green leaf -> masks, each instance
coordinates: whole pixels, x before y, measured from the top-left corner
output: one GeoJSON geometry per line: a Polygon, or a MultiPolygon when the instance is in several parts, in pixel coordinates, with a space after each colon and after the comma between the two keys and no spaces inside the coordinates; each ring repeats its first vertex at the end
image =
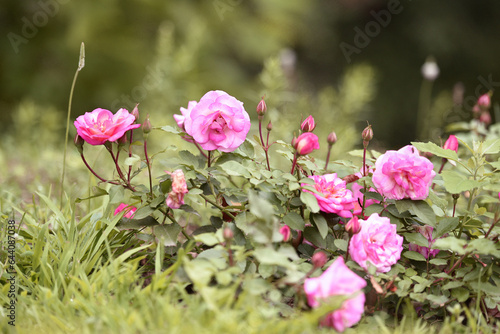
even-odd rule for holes
{"type": "Polygon", "coordinates": [[[124,165],[129,166],[131,166],[136,163],[140,161],[141,160],[140,156],[139,156],[135,154],[134,153],[131,157],[127,157],[124,161],[124,165]]]}
{"type": "Polygon", "coordinates": [[[444,306],[444,304],[448,302],[449,299],[446,296],[442,295],[437,296],[435,295],[427,295],[426,299],[440,306],[444,306]]]}
{"type": "Polygon", "coordinates": [[[326,248],[326,243],[325,239],[322,238],[317,229],[309,226],[304,228],[304,238],[310,242],[315,246],[322,248],[326,248]]]}
{"type": "Polygon", "coordinates": [[[325,239],[328,233],[328,225],[326,219],[319,213],[313,213],[310,217],[313,223],[317,228],[322,238],[325,239]]]}
{"type": "Polygon", "coordinates": [[[316,213],[320,211],[320,209],[316,198],[313,194],[303,191],[301,191],[300,198],[302,202],[306,205],[311,212],[316,213]]]}
{"type": "Polygon", "coordinates": [[[99,187],[93,187],[93,191],[94,195],[84,198],[78,198],[74,201],[77,203],[79,203],[85,200],[86,200],[102,196],[107,195],[108,193],[107,191],[99,187]]]}
{"type": "Polygon", "coordinates": [[[407,251],[403,253],[403,256],[411,260],[420,261],[426,261],[426,258],[421,254],[417,252],[413,251],[407,251]]]}
{"type": "Polygon", "coordinates": [[[122,229],[132,229],[137,230],[141,229],[145,227],[149,227],[159,225],[159,223],[151,216],[147,216],[147,217],[140,219],[136,219],[122,218],[117,224],[117,228],[122,229]]]}
{"type": "Polygon", "coordinates": [[[446,265],[448,264],[448,260],[439,258],[436,258],[432,259],[428,262],[431,264],[440,266],[441,265],[446,265]]]}
{"type": "Polygon", "coordinates": [[[189,151],[185,150],[183,150],[179,152],[179,156],[181,159],[183,164],[184,164],[195,167],[202,167],[200,166],[199,165],[199,158],[193,154],[189,151]]]}
{"type": "Polygon", "coordinates": [[[335,239],[334,244],[337,248],[345,252],[347,251],[348,245],[347,241],[343,239],[335,239]]]}
{"type": "Polygon", "coordinates": [[[271,223],[274,216],[274,209],[272,205],[266,199],[262,198],[259,194],[254,191],[248,191],[248,196],[250,212],[257,217],[267,222],[271,223]]]}
{"type": "Polygon", "coordinates": [[[439,157],[446,158],[454,161],[458,161],[458,156],[456,152],[454,150],[444,149],[435,144],[431,142],[426,143],[416,142],[414,142],[410,143],[420,151],[425,152],[429,152],[439,157]]]}
{"type": "Polygon", "coordinates": [[[498,258],[500,258],[500,250],[496,248],[496,243],[493,241],[489,239],[482,238],[478,238],[473,240],[468,243],[467,248],[468,251],[473,251],[483,255],[492,255],[498,258]]]}
{"type": "Polygon", "coordinates": [[[452,297],[456,298],[458,302],[464,302],[469,299],[470,293],[469,289],[464,288],[460,287],[461,288],[456,288],[451,291],[451,293],[452,297]]]}
{"type": "Polygon", "coordinates": [[[449,217],[439,220],[439,221],[436,228],[433,232],[433,237],[431,238],[436,239],[440,237],[446,233],[450,233],[451,232],[458,226],[459,222],[459,218],[457,217],[449,217]]]}
{"type": "Polygon", "coordinates": [[[294,212],[289,212],[291,213],[286,214],[283,218],[284,223],[293,229],[303,231],[305,226],[305,223],[302,217],[298,214],[294,212]]]}
{"type": "Polygon", "coordinates": [[[482,149],[482,154],[496,154],[500,153],[500,139],[488,139],[490,140],[486,140],[482,145],[483,151],[482,149]]]}
{"type": "Polygon", "coordinates": [[[137,210],[134,215],[134,219],[140,220],[141,219],[151,215],[155,210],[156,209],[152,208],[148,205],[137,210]]]}
{"type": "Polygon", "coordinates": [[[177,244],[177,240],[178,236],[181,231],[182,227],[176,223],[171,223],[173,224],[155,226],[154,229],[154,233],[158,239],[159,239],[163,242],[165,246],[174,246],[177,244]]]}
{"type": "Polygon", "coordinates": [[[221,243],[220,242],[215,234],[216,233],[203,233],[194,236],[195,241],[201,242],[206,245],[209,246],[213,246],[219,243],[221,243]]]}
{"type": "Polygon", "coordinates": [[[448,192],[453,194],[457,194],[465,191],[469,191],[482,185],[479,181],[471,180],[467,179],[464,175],[457,172],[453,170],[447,170],[440,173],[445,183],[445,187],[448,192]]]}
{"type": "Polygon", "coordinates": [[[240,152],[243,155],[247,157],[252,158],[255,156],[255,151],[254,146],[250,140],[248,139],[247,139],[242,143],[244,144],[240,145],[236,151],[236,152],[240,152]]]}
{"type": "Polygon", "coordinates": [[[109,201],[111,204],[120,203],[123,201],[124,193],[124,188],[120,185],[114,185],[109,189],[109,193],[110,199],[109,201]]]}
{"type": "Polygon", "coordinates": [[[413,244],[424,247],[429,247],[429,241],[420,233],[404,233],[403,235],[407,241],[413,244]]]}
{"type": "Polygon", "coordinates": [[[465,254],[466,250],[463,247],[467,245],[467,241],[462,239],[458,239],[453,236],[449,236],[451,237],[448,237],[436,240],[432,248],[434,249],[438,249],[450,251],[455,252],[461,255],[465,254]]]}
{"type": "Polygon", "coordinates": [[[249,169],[245,167],[241,164],[237,162],[232,160],[233,161],[228,161],[220,165],[221,169],[229,175],[234,176],[242,176],[246,178],[250,178],[251,176],[248,170],[249,169]]]}
{"type": "Polygon", "coordinates": [[[453,289],[460,287],[464,285],[464,282],[460,281],[450,281],[441,287],[442,290],[446,290],[453,289]]]}
{"type": "Polygon", "coordinates": [[[257,248],[253,253],[257,260],[262,264],[273,265],[277,265],[285,267],[294,267],[286,255],[278,252],[273,249],[274,248],[268,247],[263,247],[261,248],[257,248]]]}
{"type": "Polygon", "coordinates": [[[427,225],[434,227],[436,226],[436,216],[434,212],[427,202],[420,200],[415,201],[411,200],[400,200],[395,203],[397,208],[400,213],[407,211],[417,216],[421,221],[427,225]]]}
{"type": "Polygon", "coordinates": [[[175,127],[167,125],[168,126],[164,126],[160,128],[162,130],[166,132],[172,133],[175,134],[181,133],[181,132],[178,127],[175,127]]]}

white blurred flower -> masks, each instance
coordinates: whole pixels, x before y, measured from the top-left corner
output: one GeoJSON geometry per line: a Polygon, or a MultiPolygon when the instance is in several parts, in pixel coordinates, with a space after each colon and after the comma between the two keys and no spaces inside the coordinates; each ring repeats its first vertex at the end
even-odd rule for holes
{"type": "Polygon", "coordinates": [[[438,77],[440,72],[439,68],[437,64],[433,58],[429,57],[423,65],[421,69],[422,76],[427,80],[432,81],[433,81],[438,77]]]}

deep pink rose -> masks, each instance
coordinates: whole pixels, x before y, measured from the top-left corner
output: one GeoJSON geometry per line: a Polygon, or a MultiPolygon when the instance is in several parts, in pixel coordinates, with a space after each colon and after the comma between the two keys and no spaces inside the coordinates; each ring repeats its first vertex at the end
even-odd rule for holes
{"type": "Polygon", "coordinates": [[[328,326],[332,327],[337,331],[341,332],[359,322],[364,311],[365,296],[362,290],[366,285],[365,281],[353,272],[345,265],[342,257],[338,257],[321,276],[312,278],[307,278],[304,283],[304,289],[309,305],[314,308],[319,306],[321,300],[338,295],[355,295],[351,298],[345,300],[340,308],[326,316],[321,323],[324,326],[328,326]]]}
{"type": "Polygon", "coordinates": [[[456,152],[458,152],[458,147],[459,145],[457,137],[453,135],[450,135],[443,146],[444,149],[447,149],[452,150],[456,152]]]}
{"type": "Polygon", "coordinates": [[[320,148],[319,143],[318,137],[314,134],[310,132],[306,132],[304,133],[303,133],[295,140],[294,147],[299,155],[306,155],[310,153],[314,150],[320,148]]]}
{"type": "MultiPolygon", "coordinates": [[[[308,176],[315,181],[314,187],[322,196],[305,189],[302,190],[313,194],[316,198],[321,211],[329,213],[335,213],[342,217],[351,218],[353,214],[350,212],[354,207],[353,203],[355,200],[351,191],[346,188],[346,182],[339,178],[338,178],[336,173],[319,176],[319,175],[308,176]]],[[[302,187],[309,185],[305,183],[302,183],[302,187]]]]}
{"type": "Polygon", "coordinates": [[[172,183],[172,189],[169,193],[167,197],[166,202],[167,206],[173,209],[178,209],[184,202],[184,196],[188,191],[186,182],[184,174],[182,170],[178,169],[171,173],[166,172],[171,175],[172,183]]]}
{"type": "Polygon", "coordinates": [[[385,217],[380,217],[377,213],[373,213],[367,220],[358,220],[361,225],[361,230],[351,238],[349,246],[349,253],[354,261],[367,271],[368,267],[368,262],[375,266],[378,272],[388,272],[391,268],[400,258],[402,250],[403,237],[399,236],[396,232],[396,225],[390,223],[390,219],[385,217]]]}
{"type": "Polygon", "coordinates": [[[74,123],[77,130],[78,135],[91,145],[101,145],[108,141],[113,142],[118,140],[124,135],[126,131],[140,127],[140,124],[135,124],[135,117],[125,109],[121,108],[113,115],[109,110],[98,108],[91,112],[87,112],[76,119],[74,123]]]}
{"type": "Polygon", "coordinates": [[[134,215],[137,210],[137,208],[128,205],[123,203],[121,203],[116,209],[114,212],[114,214],[115,216],[119,214],[120,212],[125,211],[125,213],[123,217],[129,218],[133,218],[134,215]]]}
{"type": "Polygon", "coordinates": [[[372,179],[378,191],[388,198],[393,199],[398,199],[409,198],[413,200],[421,200],[427,198],[429,191],[429,187],[435,175],[433,168],[433,164],[426,158],[419,155],[418,151],[415,147],[408,145],[397,151],[390,150],[378,157],[372,179]]]}
{"type": "Polygon", "coordinates": [[[248,114],[245,110],[242,102],[222,91],[208,91],[198,102],[190,101],[187,109],[181,108],[182,115],[174,115],[177,124],[182,128],[204,149],[209,151],[216,150],[224,152],[232,152],[244,142],[251,125],[250,119],[248,114]]]}
{"type": "Polygon", "coordinates": [[[436,239],[432,239],[433,227],[427,225],[425,226],[419,226],[416,228],[418,232],[422,234],[428,241],[428,247],[425,247],[421,246],[411,243],[409,245],[409,250],[418,252],[424,256],[425,258],[434,257],[439,253],[438,249],[431,250],[431,246],[434,244],[435,240],[436,239]]]}

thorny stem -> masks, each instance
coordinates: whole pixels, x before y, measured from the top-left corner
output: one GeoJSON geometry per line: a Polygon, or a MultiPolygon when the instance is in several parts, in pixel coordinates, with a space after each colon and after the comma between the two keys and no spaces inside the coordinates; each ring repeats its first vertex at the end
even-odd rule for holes
{"type": "Polygon", "coordinates": [[[208,151],[207,162],[207,167],[211,167],[211,151],[208,151]]]}
{"type": "Polygon", "coordinates": [[[95,176],[101,181],[103,182],[112,184],[117,185],[121,185],[130,190],[134,192],[135,192],[135,188],[133,187],[129,184],[124,185],[118,182],[114,181],[107,180],[98,175],[90,166],[87,162],[83,154],[84,153],[81,153],[81,157],[84,163],[91,173],[95,176]]]}
{"type": "Polygon", "coordinates": [[[495,215],[494,221],[493,222],[489,229],[485,235],[485,238],[488,238],[489,235],[496,224],[497,223],[500,221],[500,218],[498,213],[498,211],[495,215]]]}
{"type": "Polygon", "coordinates": [[[144,150],[146,162],[148,169],[149,179],[150,189],[150,193],[151,199],[153,196],[153,192],[152,179],[151,166],[147,151],[147,135],[145,139],[144,137],[144,150]]]}

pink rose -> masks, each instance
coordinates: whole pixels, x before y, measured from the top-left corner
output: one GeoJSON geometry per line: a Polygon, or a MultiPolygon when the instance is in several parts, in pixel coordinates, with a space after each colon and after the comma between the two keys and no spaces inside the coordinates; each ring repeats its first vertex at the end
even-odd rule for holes
{"type": "Polygon", "coordinates": [[[457,137],[453,135],[450,135],[443,146],[444,149],[447,149],[452,150],[456,152],[458,152],[458,147],[459,145],[457,137]]]}
{"type": "MultiPolygon", "coordinates": [[[[350,212],[354,207],[353,203],[355,200],[351,191],[346,188],[346,182],[339,178],[338,178],[336,173],[328,174],[321,176],[318,175],[308,176],[315,181],[314,187],[322,196],[305,189],[302,190],[313,194],[316,198],[321,211],[329,213],[335,213],[342,217],[348,218],[352,217],[352,213],[350,212]]],[[[303,187],[309,184],[301,183],[303,187]]]]}
{"type": "Polygon", "coordinates": [[[316,126],[314,118],[310,115],[302,122],[301,126],[301,130],[304,132],[312,132],[316,126]]]}
{"type": "Polygon", "coordinates": [[[385,217],[380,217],[377,213],[373,213],[367,220],[358,220],[361,225],[361,230],[351,238],[349,246],[349,253],[354,261],[367,271],[368,267],[368,262],[375,266],[377,272],[388,272],[391,268],[400,258],[402,250],[403,237],[399,236],[396,232],[396,225],[390,223],[390,219],[385,217]]]}
{"type": "Polygon", "coordinates": [[[310,132],[306,132],[302,134],[294,141],[293,145],[299,155],[306,155],[310,153],[314,150],[320,148],[319,143],[318,137],[314,134],[310,132]]]}
{"type": "Polygon", "coordinates": [[[372,179],[374,184],[379,192],[388,198],[395,199],[411,198],[413,200],[421,200],[427,198],[430,185],[435,175],[433,168],[433,164],[426,158],[419,155],[418,151],[415,147],[408,145],[397,151],[390,150],[378,157],[372,179]]]}
{"type": "Polygon", "coordinates": [[[224,152],[232,152],[244,142],[251,125],[250,119],[248,114],[245,110],[242,102],[222,91],[208,91],[198,103],[191,101],[188,105],[188,109],[181,108],[182,115],[174,115],[177,124],[182,128],[204,149],[209,151],[216,150],[224,152]]]}
{"type": "Polygon", "coordinates": [[[182,170],[178,169],[171,173],[166,172],[171,175],[172,183],[172,190],[168,195],[166,201],[167,206],[173,209],[177,209],[184,204],[184,196],[188,191],[185,178],[182,170]]]}
{"type": "Polygon", "coordinates": [[[319,306],[321,300],[334,296],[340,295],[344,296],[355,295],[344,301],[341,307],[335,311],[327,315],[320,323],[324,326],[328,326],[332,327],[337,331],[341,332],[359,322],[364,311],[365,296],[362,290],[366,285],[365,281],[353,272],[346,266],[342,257],[338,257],[321,276],[312,278],[307,278],[304,283],[304,289],[309,305],[314,308],[319,306]]]}
{"type": "Polygon", "coordinates": [[[482,95],[478,98],[477,105],[485,109],[487,109],[490,107],[491,103],[491,98],[489,94],[490,93],[487,93],[482,95]]]}
{"type": "Polygon", "coordinates": [[[291,231],[289,226],[287,225],[285,225],[281,227],[279,231],[283,236],[283,241],[287,242],[288,241],[290,240],[291,235],[291,231]]]}
{"type": "Polygon", "coordinates": [[[433,245],[436,239],[432,239],[433,227],[427,225],[425,226],[419,226],[416,228],[418,232],[422,234],[428,241],[428,247],[425,247],[421,246],[411,243],[409,245],[409,250],[418,252],[428,259],[430,257],[434,257],[439,253],[439,249],[431,250],[432,243],[433,245]]]}
{"type": "Polygon", "coordinates": [[[137,208],[132,206],[128,206],[127,204],[121,203],[116,209],[114,212],[114,214],[115,216],[119,214],[120,212],[125,211],[125,213],[123,217],[130,218],[128,219],[133,218],[134,215],[137,210],[137,208]]]}
{"type": "Polygon", "coordinates": [[[76,119],[74,123],[77,130],[78,135],[91,145],[102,145],[107,141],[114,142],[121,138],[126,132],[126,131],[140,127],[140,124],[135,124],[135,117],[125,109],[121,108],[113,115],[109,110],[98,108],[91,112],[87,112],[76,119]]]}

